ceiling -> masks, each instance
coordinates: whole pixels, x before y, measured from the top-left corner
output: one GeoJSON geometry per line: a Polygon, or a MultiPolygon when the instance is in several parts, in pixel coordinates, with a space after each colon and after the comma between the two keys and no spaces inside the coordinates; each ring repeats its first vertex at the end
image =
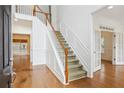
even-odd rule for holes
{"type": "Polygon", "coordinates": [[[96,13],[96,14],[101,15],[105,17],[106,17],[116,20],[121,23],[124,24],[124,5],[117,5],[113,6],[113,8],[109,9],[108,10],[108,6],[104,8],[97,12],[96,13]]]}

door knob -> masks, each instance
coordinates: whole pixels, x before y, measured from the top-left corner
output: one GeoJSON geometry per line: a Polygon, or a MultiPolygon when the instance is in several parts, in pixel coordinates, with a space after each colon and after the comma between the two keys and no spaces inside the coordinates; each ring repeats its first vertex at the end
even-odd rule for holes
{"type": "Polygon", "coordinates": [[[14,71],[12,74],[12,83],[15,81],[16,77],[16,73],[14,71]]]}
{"type": "Polygon", "coordinates": [[[14,88],[14,82],[16,78],[16,73],[14,72],[10,75],[12,75],[11,84],[11,88],[14,88]]]}

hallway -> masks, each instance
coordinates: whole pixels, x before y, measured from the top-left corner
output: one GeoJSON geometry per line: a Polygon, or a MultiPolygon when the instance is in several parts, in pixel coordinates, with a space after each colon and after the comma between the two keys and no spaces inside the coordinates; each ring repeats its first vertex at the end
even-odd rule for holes
{"type": "MultiPolygon", "coordinates": [[[[104,87],[102,88],[107,87],[124,87],[124,83],[121,81],[124,81],[124,77],[123,79],[124,73],[124,66],[112,66],[111,63],[107,62],[108,61],[103,61],[102,64],[102,70],[96,72],[93,79],[91,79],[87,78],[74,81],[69,84],[70,85],[65,86],[62,84],[61,83],[54,75],[46,66],[47,65],[40,65],[31,67],[30,65],[27,65],[27,68],[29,69],[16,70],[17,75],[16,79],[14,83],[14,86],[17,88],[32,88],[30,87],[39,88],[66,88],[64,87],[69,88],[87,88],[91,87],[89,88],[95,87],[97,88],[104,87]]],[[[20,67],[18,68],[18,69],[22,68],[20,67]]],[[[18,61],[20,60],[15,60],[18,61]]],[[[23,65],[22,67],[23,68],[23,65]]]]}

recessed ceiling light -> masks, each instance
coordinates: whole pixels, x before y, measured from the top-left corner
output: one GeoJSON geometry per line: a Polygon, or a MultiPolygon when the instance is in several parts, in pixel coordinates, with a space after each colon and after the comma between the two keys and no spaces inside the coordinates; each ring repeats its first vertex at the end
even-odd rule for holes
{"type": "Polygon", "coordinates": [[[109,6],[106,8],[111,9],[113,8],[113,6],[109,6]]]}
{"type": "Polygon", "coordinates": [[[16,18],[14,18],[14,21],[18,21],[18,19],[16,18]]]}

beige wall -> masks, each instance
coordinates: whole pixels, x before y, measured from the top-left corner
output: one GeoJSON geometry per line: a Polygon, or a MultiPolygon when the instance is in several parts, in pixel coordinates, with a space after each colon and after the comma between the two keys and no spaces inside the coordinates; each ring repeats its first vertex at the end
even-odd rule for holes
{"type": "Polygon", "coordinates": [[[101,55],[103,60],[113,61],[112,60],[112,47],[113,43],[112,45],[113,40],[112,42],[113,33],[111,32],[107,32],[103,31],[105,32],[102,31],[101,33],[101,37],[104,37],[104,53],[101,54],[103,55],[101,55]]]}

